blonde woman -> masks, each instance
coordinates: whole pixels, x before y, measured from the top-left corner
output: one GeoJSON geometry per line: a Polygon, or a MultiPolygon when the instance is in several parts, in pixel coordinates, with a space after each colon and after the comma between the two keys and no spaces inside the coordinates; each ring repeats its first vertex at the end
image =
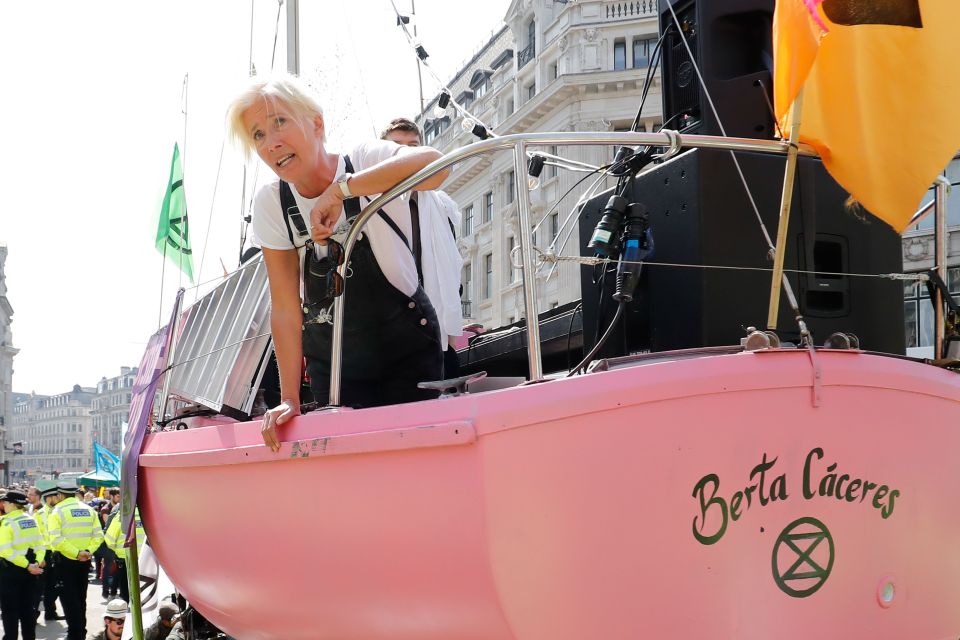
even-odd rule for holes
{"type": "MultiPolygon", "coordinates": [[[[328,397],[332,330],[331,303],[342,283],[331,274],[342,255],[342,247],[332,237],[341,238],[351,218],[372,199],[439,158],[441,153],[428,147],[408,147],[377,139],[354,146],[346,155],[326,148],[327,121],[313,93],[296,77],[285,75],[253,80],[228,108],[228,124],[232,133],[248,152],[253,151],[279,178],[263,186],[255,196],[252,226],[253,241],[261,247],[268,273],[272,303],[271,326],[280,376],[281,403],[264,414],[262,432],[265,443],[277,452],[280,440],[276,429],[300,412],[301,361],[305,356],[314,398],[323,403],[328,397]],[[311,243],[316,243],[327,256],[318,263],[310,263],[311,243]]],[[[368,222],[348,264],[344,332],[341,404],[360,408],[428,399],[436,394],[417,389],[418,382],[442,378],[442,347],[436,313],[422,287],[422,265],[418,264],[419,231],[406,194],[385,206],[368,222]]],[[[438,188],[449,172],[442,172],[418,186],[418,191],[438,188]]]]}

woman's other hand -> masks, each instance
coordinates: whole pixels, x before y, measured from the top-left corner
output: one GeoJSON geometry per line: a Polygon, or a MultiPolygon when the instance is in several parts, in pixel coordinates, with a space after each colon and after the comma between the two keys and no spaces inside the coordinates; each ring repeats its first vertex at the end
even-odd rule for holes
{"type": "Polygon", "coordinates": [[[335,181],[320,196],[310,212],[311,226],[311,236],[314,242],[325,244],[327,238],[331,237],[343,211],[343,193],[335,181]]]}
{"type": "Polygon", "coordinates": [[[277,432],[277,427],[284,424],[292,418],[300,414],[299,403],[292,400],[286,400],[278,406],[268,410],[263,417],[261,432],[264,442],[272,451],[277,452],[280,448],[280,444],[277,432]]]}

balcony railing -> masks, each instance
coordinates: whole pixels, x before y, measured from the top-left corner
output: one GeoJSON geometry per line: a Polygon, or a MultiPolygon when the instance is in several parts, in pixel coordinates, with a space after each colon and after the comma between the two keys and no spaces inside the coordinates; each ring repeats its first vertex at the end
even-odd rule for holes
{"type": "Polygon", "coordinates": [[[532,60],[535,58],[535,40],[532,40],[529,45],[518,54],[518,69],[523,67],[532,60]]]}
{"type": "Polygon", "coordinates": [[[606,6],[606,19],[617,19],[625,17],[637,17],[655,15],[657,14],[657,5],[655,0],[638,0],[640,1],[622,2],[615,2],[611,3],[606,6]]]}

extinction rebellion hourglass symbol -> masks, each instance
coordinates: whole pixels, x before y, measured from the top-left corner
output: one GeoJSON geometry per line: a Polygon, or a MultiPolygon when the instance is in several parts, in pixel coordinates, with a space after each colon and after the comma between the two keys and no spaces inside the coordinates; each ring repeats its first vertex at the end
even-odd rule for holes
{"type": "Polygon", "coordinates": [[[778,538],[773,548],[772,567],[774,580],[779,588],[792,597],[803,598],[812,595],[825,583],[831,572],[834,561],[834,545],[831,535],[824,524],[812,517],[805,517],[794,521],[785,528],[778,538]]]}

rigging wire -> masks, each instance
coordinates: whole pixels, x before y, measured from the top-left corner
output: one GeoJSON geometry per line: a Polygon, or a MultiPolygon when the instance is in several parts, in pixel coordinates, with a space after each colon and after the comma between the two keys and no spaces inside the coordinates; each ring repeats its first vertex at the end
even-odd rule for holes
{"type": "MultiPolygon", "coordinates": [[[[241,229],[240,246],[238,255],[243,255],[243,248],[246,243],[248,230],[252,216],[253,204],[256,193],[256,187],[259,176],[260,162],[255,162],[251,181],[252,189],[246,207],[245,215],[243,202],[246,198],[247,172],[247,165],[245,161],[243,176],[243,193],[241,197],[241,229]]],[[[278,0],[278,7],[271,56],[270,71],[274,70],[277,47],[281,12],[284,0],[278,0]]],[[[249,73],[254,76],[256,70],[253,61],[253,23],[254,19],[253,6],[253,0],[251,0],[251,30],[249,58],[249,73]]]]}
{"type": "MultiPolygon", "coordinates": [[[[687,40],[684,34],[672,2],[666,2],[667,5],[690,61],[706,97],[712,113],[724,138],[727,135],[712,98],[687,40]]],[[[762,232],[768,244],[768,251],[770,256],[776,257],[776,249],[765,226],[736,154],[731,149],[729,153],[759,224],[762,232]]],[[[784,274],[777,292],[782,289],[786,296],[802,334],[809,335],[791,284],[784,274]]],[[[792,144],[796,141],[787,141],[792,144]]],[[[808,344],[812,345],[812,339],[808,344]]]]}
{"type": "Polygon", "coordinates": [[[278,0],[278,4],[277,15],[275,23],[275,31],[273,41],[273,49],[271,57],[271,63],[270,68],[271,72],[274,70],[279,30],[280,19],[284,0],[278,0]]]}
{"type": "Polygon", "coordinates": [[[455,110],[465,117],[468,117],[484,129],[489,137],[496,137],[491,128],[485,124],[482,120],[475,116],[453,98],[452,92],[432,68],[426,59],[428,55],[425,50],[411,33],[402,19],[403,17],[399,11],[394,0],[389,1],[397,17],[397,21],[402,30],[421,63],[422,67],[426,69],[440,87],[442,92],[446,92],[449,97],[449,104],[453,106],[455,110]]]}
{"type": "MultiPolygon", "coordinates": [[[[698,65],[687,40],[671,2],[666,2],[667,6],[670,12],[682,43],[685,48],[692,66],[696,74],[707,100],[713,115],[723,136],[727,136],[726,132],[718,113],[711,95],[704,80],[698,65]]],[[[775,247],[767,230],[741,168],[740,164],[734,152],[729,151],[751,205],[770,250],[775,252],[775,247]]]]}
{"type": "MultiPolygon", "coordinates": [[[[224,135],[222,140],[215,180],[211,197],[210,207],[204,241],[203,249],[197,272],[197,280],[200,280],[202,273],[206,254],[209,242],[210,230],[212,226],[215,203],[223,161],[224,151],[226,139],[224,135]]],[[[199,287],[195,291],[195,303],[199,295],[199,287]]]]}
{"type": "Polygon", "coordinates": [[[362,65],[359,64],[359,58],[356,47],[356,41],[353,35],[352,28],[349,16],[346,10],[346,3],[340,3],[340,7],[344,21],[347,27],[347,35],[353,51],[353,59],[356,67],[360,82],[368,119],[370,122],[374,138],[379,138],[376,124],[374,120],[364,77],[362,65]]]}
{"type": "MultiPolygon", "coordinates": [[[[584,256],[565,256],[546,253],[541,251],[538,257],[541,262],[574,262],[588,266],[627,264],[633,264],[647,266],[744,271],[763,272],[769,273],[774,271],[772,267],[752,267],[725,265],[710,265],[687,263],[676,263],[649,261],[630,261],[607,258],[584,256]]],[[[802,275],[814,275],[832,277],[848,277],[871,278],[899,281],[906,281],[925,282],[929,281],[929,275],[923,272],[874,274],[864,273],[831,272],[795,269],[784,269],[784,272],[802,275]]]]}

